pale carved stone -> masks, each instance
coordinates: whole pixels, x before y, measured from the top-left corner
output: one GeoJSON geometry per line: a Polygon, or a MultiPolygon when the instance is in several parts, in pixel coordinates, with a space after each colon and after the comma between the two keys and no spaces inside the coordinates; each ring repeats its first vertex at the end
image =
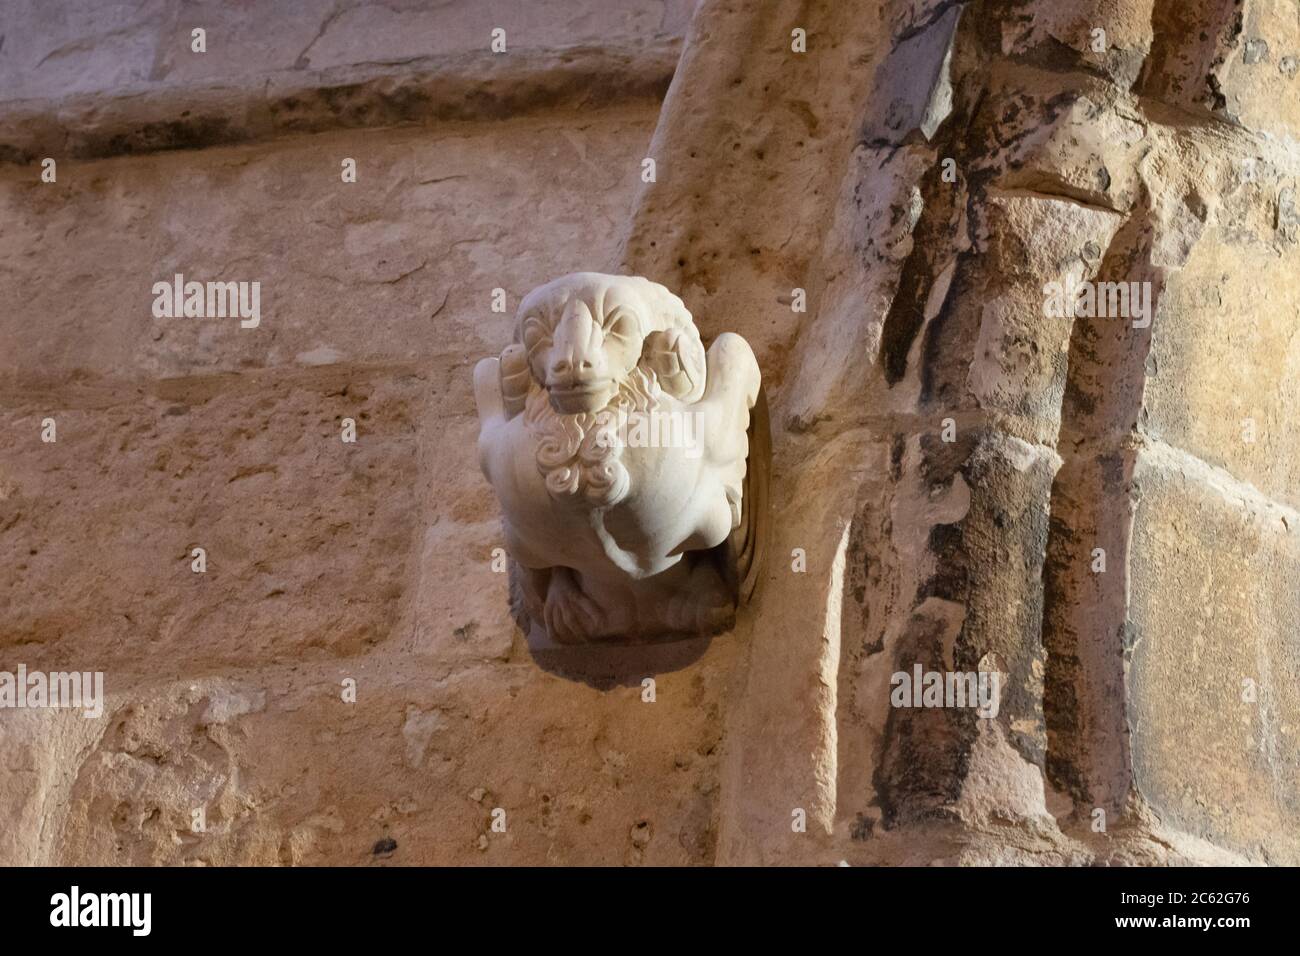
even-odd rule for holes
{"type": "Polygon", "coordinates": [[[535,647],[596,641],[637,643],[716,633],[732,625],[737,604],[749,595],[757,576],[770,450],[760,371],[750,345],[739,335],[723,332],[706,351],[691,315],[679,298],[660,285],[639,277],[576,272],[537,288],[522,299],[512,341],[498,357],[481,360],[475,370],[480,463],[502,506],[514,613],[535,647]]]}

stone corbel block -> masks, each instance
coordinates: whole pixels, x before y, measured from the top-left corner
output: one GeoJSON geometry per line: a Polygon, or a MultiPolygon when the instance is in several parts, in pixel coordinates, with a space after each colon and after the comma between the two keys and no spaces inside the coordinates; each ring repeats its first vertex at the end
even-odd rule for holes
{"type": "Polygon", "coordinates": [[[497,358],[483,359],[475,368],[480,463],[502,506],[514,616],[535,649],[577,644],[643,644],[714,634],[727,629],[757,581],[766,524],[770,436],[759,367],[749,344],[739,335],[724,332],[706,351],[692,317],[680,299],[660,285],[640,277],[575,272],[531,291],[519,306],[512,341],[497,358]]]}

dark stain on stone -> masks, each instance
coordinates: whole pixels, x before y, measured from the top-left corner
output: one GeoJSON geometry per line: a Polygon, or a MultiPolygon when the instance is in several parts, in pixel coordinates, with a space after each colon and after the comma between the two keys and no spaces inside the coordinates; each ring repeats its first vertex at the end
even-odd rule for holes
{"type": "Polygon", "coordinates": [[[0,162],[5,163],[11,163],[17,165],[25,165],[31,162],[34,157],[29,153],[13,145],[0,143],[0,162]]]}
{"type": "Polygon", "coordinates": [[[967,569],[968,556],[965,552],[963,532],[958,524],[935,525],[931,530],[928,541],[928,549],[935,555],[936,571],[918,589],[915,604],[919,605],[931,597],[962,603],[966,601],[969,591],[969,577],[967,569]]]}
{"type": "Polygon", "coordinates": [[[1207,84],[1210,89],[1210,102],[1212,111],[1225,111],[1227,102],[1226,96],[1222,90],[1218,77],[1213,74],[1207,74],[1207,84]]]}
{"type": "Polygon", "coordinates": [[[864,841],[870,839],[873,833],[875,821],[867,817],[864,814],[858,813],[850,828],[850,836],[852,840],[859,841],[864,841]]]}
{"type": "MultiPolygon", "coordinates": [[[[873,778],[882,814],[882,828],[889,829],[910,822],[945,817],[959,796],[970,765],[971,750],[977,731],[975,712],[950,708],[912,708],[890,707],[886,723],[884,748],[873,778]]],[[[898,670],[910,673],[917,662],[926,670],[946,670],[943,653],[947,624],[938,618],[918,614],[909,623],[901,638],[896,663],[898,670]]]]}
{"type": "Polygon", "coordinates": [[[105,142],[88,145],[83,154],[90,158],[115,155],[128,155],[178,149],[196,149],[238,142],[246,137],[241,131],[232,127],[228,119],[221,117],[199,117],[187,119],[145,124],[129,132],[115,134],[105,142]]]}
{"type": "Polygon", "coordinates": [[[890,453],[890,474],[892,480],[897,481],[901,479],[902,469],[902,463],[906,446],[906,437],[900,433],[896,433],[892,438],[890,453]]]}

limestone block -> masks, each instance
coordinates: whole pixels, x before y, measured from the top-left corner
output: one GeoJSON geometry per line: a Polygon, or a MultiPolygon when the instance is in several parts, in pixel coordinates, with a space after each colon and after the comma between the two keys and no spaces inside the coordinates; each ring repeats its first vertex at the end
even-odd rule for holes
{"type": "Polygon", "coordinates": [[[0,631],[30,667],[129,670],[235,667],[278,658],[347,657],[390,638],[414,545],[415,422],[428,386],[411,373],[364,375],[328,368],[258,380],[238,377],[154,383],[143,396],[133,387],[86,386],[6,398],[0,426],[8,450],[0,469],[5,508],[0,553],[6,571],[0,608],[0,631]],[[41,421],[48,416],[56,421],[56,442],[40,441],[41,421]],[[344,417],[355,422],[360,440],[343,442],[344,417]],[[204,549],[202,570],[195,570],[195,547],[204,549]]]}
{"type": "Polygon", "coordinates": [[[1300,516],[1263,498],[1221,470],[1212,469],[1174,449],[1158,446],[1140,455],[1135,477],[1139,496],[1129,564],[1132,600],[1125,647],[1134,780],[1138,791],[1166,823],[1264,861],[1295,865],[1300,853],[1300,709],[1295,689],[1300,680],[1300,655],[1294,638],[1300,626],[1300,603],[1294,583],[1300,573],[1300,516]]]}
{"type": "MultiPolygon", "coordinates": [[[[1042,710],[1043,654],[1040,639],[1042,612],[1042,570],[1047,546],[1049,493],[1059,461],[1051,450],[988,427],[965,426],[952,443],[931,432],[909,440],[901,462],[902,481],[891,505],[893,549],[905,559],[904,571],[915,590],[906,597],[897,632],[886,638],[889,670],[908,670],[918,663],[931,670],[958,671],[992,670],[1001,673],[998,749],[1014,748],[1020,761],[1042,766],[1046,742],[1042,710]]],[[[952,806],[965,790],[979,721],[971,711],[895,709],[889,713],[876,783],[887,826],[918,819],[952,806]]],[[[981,803],[994,797],[965,794],[981,803]]]]}
{"type": "Polygon", "coordinates": [[[978,332],[965,385],[981,407],[1023,417],[1029,423],[1024,437],[1054,445],[1066,379],[1067,355],[1074,317],[1051,307],[1054,290],[1096,278],[1101,265],[1101,250],[1107,247],[1119,222],[1118,215],[1057,198],[1009,195],[992,193],[986,208],[993,238],[988,258],[962,264],[962,289],[947,292],[954,300],[947,308],[955,312],[974,312],[978,317],[978,332]]]}
{"type": "Polygon", "coordinates": [[[0,864],[123,865],[415,865],[624,864],[699,865],[713,858],[720,699],[729,674],[728,650],[718,644],[687,672],[656,675],[660,693],[654,703],[643,703],[640,684],[599,688],[547,674],[530,660],[480,665],[441,674],[428,658],[399,657],[271,667],[131,685],[111,670],[106,678],[110,707],[102,720],[86,720],[69,711],[8,712],[0,722],[0,744],[26,768],[0,779],[0,807],[15,823],[0,840],[0,864]],[[345,699],[343,681],[351,679],[356,693],[345,699]]]}
{"type": "Polygon", "coordinates": [[[0,62],[0,100],[58,98],[77,94],[152,90],[248,77],[259,87],[269,73],[325,69],[366,62],[407,61],[422,57],[448,58],[489,51],[493,28],[506,30],[507,51],[622,43],[684,32],[695,0],[546,0],[524,4],[502,0],[457,0],[394,5],[368,1],[340,8],[329,0],[304,0],[288,5],[271,0],[254,0],[233,8],[219,4],[186,5],[178,0],[150,0],[144,3],[77,1],[53,6],[23,3],[5,11],[6,55],[0,62]],[[205,29],[205,53],[192,50],[192,30],[205,29]]]}
{"type": "Polygon", "coordinates": [[[953,39],[962,8],[955,6],[942,11],[930,22],[909,25],[900,31],[901,37],[879,69],[872,87],[872,100],[868,108],[869,121],[863,132],[863,138],[871,145],[897,145],[919,132],[926,139],[932,136],[950,108],[952,94],[948,74],[953,39]]]}
{"type": "MultiPolygon", "coordinates": [[[[1267,494],[1294,507],[1300,503],[1300,431],[1294,397],[1300,387],[1300,339],[1295,332],[1300,306],[1300,245],[1272,229],[1272,222],[1252,223],[1240,218],[1207,234],[1194,249],[1184,269],[1172,276],[1160,301],[1147,368],[1145,409],[1141,424],[1149,434],[1223,468],[1267,494]]],[[[1260,190],[1252,207],[1268,209],[1283,201],[1290,182],[1275,180],[1260,190]]]]}
{"type": "Polygon", "coordinates": [[[1139,85],[1143,93],[1185,110],[1211,113],[1254,130],[1295,138],[1300,127],[1300,25],[1290,0],[1259,0],[1246,4],[1186,3],[1175,0],[1155,0],[1153,14],[1155,39],[1139,85]]]}
{"type": "Polygon", "coordinates": [[[483,353],[509,334],[510,314],[528,288],[589,261],[591,245],[612,244],[632,190],[654,113],[639,106],[587,116],[581,131],[555,121],[528,119],[426,135],[397,131],[328,134],[309,140],[91,162],[60,161],[57,183],[44,184],[27,169],[0,166],[0,258],[11,264],[6,322],[0,325],[0,375],[61,377],[74,369],[118,378],[183,376],[261,367],[411,361],[442,354],[483,353]],[[260,322],[243,328],[240,319],[211,316],[158,318],[151,314],[153,283],[181,273],[186,280],[259,282],[260,322]],[[503,224],[541,218],[554,234],[545,242],[503,224]],[[55,250],[65,237],[98,249],[94,262],[55,250]],[[342,182],[340,163],[346,156],[358,160],[357,182],[342,182]],[[493,312],[493,293],[500,288],[509,311],[493,312]]]}
{"type": "Polygon", "coordinates": [[[1067,5],[1048,0],[1032,0],[1026,4],[1004,5],[1005,14],[997,18],[996,29],[1001,54],[1037,65],[1059,68],[1066,65],[1091,72],[1102,72],[1122,83],[1131,82],[1152,43],[1152,0],[1136,0],[1121,5],[1104,0],[1082,0],[1067,5]]]}

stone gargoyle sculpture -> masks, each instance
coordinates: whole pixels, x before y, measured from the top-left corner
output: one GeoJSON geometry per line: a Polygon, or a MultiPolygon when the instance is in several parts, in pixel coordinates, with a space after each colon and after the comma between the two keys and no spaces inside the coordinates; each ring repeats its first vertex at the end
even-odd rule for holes
{"type": "Polygon", "coordinates": [[[706,352],[691,315],[679,298],[660,285],[640,277],[575,272],[529,292],[517,312],[512,343],[496,358],[481,359],[474,371],[481,467],[502,505],[513,614],[534,648],[587,643],[645,643],[714,634],[733,625],[736,607],[748,598],[757,578],[765,529],[770,441],[759,367],[748,343],[737,334],[723,333],[706,352]]]}

